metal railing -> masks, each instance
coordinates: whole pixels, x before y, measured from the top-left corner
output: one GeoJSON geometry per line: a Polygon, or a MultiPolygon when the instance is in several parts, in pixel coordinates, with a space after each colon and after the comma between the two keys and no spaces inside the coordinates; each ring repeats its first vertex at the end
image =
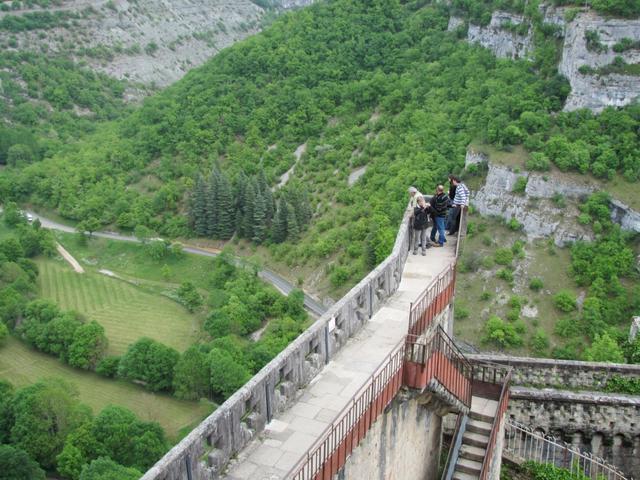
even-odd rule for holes
{"type": "Polygon", "coordinates": [[[425,341],[414,335],[406,336],[405,359],[408,365],[405,365],[404,382],[406,386],[423,389],[433,378],[454,397],[467,407],[471,408],[473,367],[453,341],[439,325],[434,334],[429,340],[425,341]]]}
{"type": "Polygon", "coordinates": [[[593,479],[620,480],[633,480],[633,477],[626,476],[614,466],[609,464],[604,460],[587,452],[583,452],[571,445],[554,437],[537,432],[515,421],[508,421],[506,425],[504,451],[521,460],[554,465],[568,470],[572,473],[580,473],[593,479]]]}
{"type": "Polygon", "coordinates": [[[422,335],[433,320],[435,316],[442,312],[449,303],[453,297],[455,282],[455,272],[456,264],[452,263],[431,282],[415,301],[411,303],[410,310],[408,332],[409,335],[422,335]]]}
{"type": "Polygon", "coordinates": [[[499,384],[502,383],[500,395],[485,454],[480,474],[479,480],[486,480],[489,476],[493,462],[494,450],[499,436],[501,432],[502,423],[506,412],[510,395],[509,391],[512,372],[512,368],[501,365],[493,364],[485,365],[474,365],[474,378],[481,381],[499,384]],[[488,380],[480,380],[475,373],[477,369],[481,378],[485,378],[485,373],[488,380]],[[503,374],[498,374],[499,369],[507,372],[503,374]]]}
{"type": "Polygon", "coordinates": [[[328,427],[314,446],[286,477],[295,480],[331,479],[344,465],[347,458],[365,436],[370,427],[393,399],[401,387],[405,352],[405,344],[404,339],[391,353],[367,383],[353,399],[351,403],[339,416],[337,420],[328,427]]]}
{"type": "Polygon", "coordinates": [[[460,413],[457,417],[456,423],[452,437],[451,444],[444,467],[441,478],[441,480],[452,480],[462,444],[464,432],[466,431],[466,425],[468,421],[468,416],[460,413]]]}

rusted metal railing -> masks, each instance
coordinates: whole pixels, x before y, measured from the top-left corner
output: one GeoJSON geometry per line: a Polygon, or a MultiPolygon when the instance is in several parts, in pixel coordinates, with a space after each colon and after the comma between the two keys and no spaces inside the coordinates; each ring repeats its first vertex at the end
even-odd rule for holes
{"type": "Polygon", "coordinates": [[[336,421],[325,430],[320,439],[302,460],[294,468],[287,477],[296,480],[310,480],[331,479],[344,465],[347,458],[365,436],[371,426],[395,396],[401,387],[405,352],[405,344],[404,339],[391,353],[359,393],[353,399],[350,404],[341,414],[336,421]]]}
{"type": "Polygon", "coordinates": [[[593,479],[603,480],[633,480],[633,477],[627,476],[614,466],[588,452],[583,452],[574,446],[550,436],[538,432],[517,422],[511,420],[506,423],[504,452],[509,454],[517,460],[530,461],[545,464],[551,464],[568,470],[572,473],[580,473],[593,479]]]}
{"type": "Polygon", "coordinates": [[[409,319],[408,334],[419,336],[423,334],[436,316],[443,311],[453,298],[455,283],[455,270],[456,266],[453,262],[431,282],[415,301],[411,303],[409,319]]]}
{"type": "Polygon", "coordinates": [[[404,382],[408,387],[423,389],[434,379],[453,396],[467,407],[471,408],[473,367],[442,328],[438,326],[433,336],[425,342],[425,341],[414,335],[408,335],[406,340],[404,382]]]}
{"type": "Polygon", "coordinates": [[[510,386],[512,369],[501,365],[487,364],[485,365],[474,365],[474,379],[489,383],[502,384],[502,386],[489,439],[481,469],[479,480],[486,480],[489,476],[493,462],[494,452],[497,441],[500,434],[510,395],[510,386]]]}

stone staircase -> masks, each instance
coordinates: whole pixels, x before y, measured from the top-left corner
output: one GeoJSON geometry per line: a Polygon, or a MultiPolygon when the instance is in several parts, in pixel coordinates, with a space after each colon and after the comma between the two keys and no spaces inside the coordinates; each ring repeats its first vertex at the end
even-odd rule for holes
{"type": "Polygon", "coordinates": [[[453,480],[477,480],[479,479],[491,430],[498,405],[497,401],[484,398],[477,396],[473,396],[471,408],[464,433],[462,439],[462,443],[453,474],[453,480]]]}

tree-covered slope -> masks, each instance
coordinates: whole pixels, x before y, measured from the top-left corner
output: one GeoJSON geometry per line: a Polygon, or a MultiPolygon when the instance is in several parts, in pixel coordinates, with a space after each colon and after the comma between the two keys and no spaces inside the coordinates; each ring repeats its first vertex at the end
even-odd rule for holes
{"type": "MultiPolygon", "coordinates": [[[[636,144],[639,107],[607,112],[602,121],[585,113],[557,114],[568,91],[564,79],[540,72],[535,62],[497,60],[486,50],[465,44],[446,31],[449,13],[444,6],[388,1],[357,2],[342,0],[321,4],[282,17],[268,30],[228,49],[169,88],[147,100],[141,108],[128,117],[100,128],[92,137],[44,161],[21,168],[7,170],[0,185],[0,195],[57,209],[61,215],[78,220],[94,218],[103,224],[131,228],[143,224],[167,236],[186,236],[194,233],[187,214],[189,200],[200,173],[206,176],[218,165],[230,183],[231,197],[237,201],[252,175],[264,176],[271,185],[296,162],[293,153],[302,143],[307,146],[286,189],[306,191],[314,213],[310,226],[277,245],[276,218],[246,217],[244,209],[233,203],[232,220],[236,223],[265,222],[265,240],[273,257],[290,265],[324,266],[335,288],[354,281],[389,251],[404,204],[407,185],[414,184],[429,192],[451,172],[462,168],[466,146],[473,138],[507,147],[520,142],[543,151],[548,139],[569,130],[569,138],[555,139],[551,145],[562,153],[580,141],[580,155],[567,153],[568,168],[580,168],[598,161],[602,142],[616,155],[621,148],[632,153],[604,170],[628,170],[632,180],[640,169],[636,144]],[[347,175],[361,165],[368,167],[363,177],[350,187],[347,175]]],[[[283,195],[276,190],[273,210],[283,195]]]]}

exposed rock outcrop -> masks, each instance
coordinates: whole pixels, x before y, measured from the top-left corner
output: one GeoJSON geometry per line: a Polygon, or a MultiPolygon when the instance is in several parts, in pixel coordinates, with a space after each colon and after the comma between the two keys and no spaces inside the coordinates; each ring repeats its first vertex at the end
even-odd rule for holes
{"type": "Polygon", "coordinates": [[[484,27],[472,24],[469,24],[467,36],[468,41],[472,43],[477,43],[491,50],[497,57],[515,59],[527,57],[533,46],[531,29],[526,35],[520,35],[510,30],[508,26],[513,26],[520,25],[524,20],[523,16],[502,11],[497,11],[492,14],[490,24],[484,27]]]}
{"type": "MultiPolygon", "coordinates": [[[[35,30],[15,33],[0,30],[0,43],[10,36],[16,39],[16,49],[41,51],[42,47],[51,52],[71,52],[77,59],[86,61],[91,67],[120,79],[127,79],[149,85],[166,86],[181,78],[190,69],[203,63],[222,49],[260,30],[266,10],[250,0],[169,0],[63,0],[61,7],[49,7],[46,11],[69,12],[80,17],[62,26],[48,30],[35,30]]],[[[309,5],[314,0],[273,0],[262,4],[281,10],[309,5]]],[[[42,9],[35,8],[27,10],[0,12],[0,18],[7,15],[23,15],[42,9]]]]}
{"type": "MultiPolygon", "coordinates": [[[[585,66],[595,70],[611,64],[617,56],[622,57],[627,64],[640,63],[640,49],[634,48],[616,54],[611,47],[624,38],[640,42],[640,19],[623,19],[605,18],[591,11],[580,12],[569,24],[565,20],[566,9],[543,5],[541,9],[545,23],[560,26],[558,36],[564,36],[562,57],[557,70],[568,79],[572,89],[564,107],[568,111],[583,108],[598,112],[608,106],[625,106],[640,98],[640,76],[613,74],[602,75],[591,73],[580,73],[579,68],[585,66]],[[602,52],[595,48],[587,49],[586,32],[596,32],[601,40],[602,52]]],[[[522,15],[501,11],[494,11],[488,26],[469,24],[467,38],[468,42],[477,43],[489,49],[498,57],[515,59],[530,57],[534,47],[531,28],[524,36],[514,32],[516,26],[527,21],[522,15]]],[[[451,16],[449,22],[448,29],[453,31],[466,21],[459,17],[451,16]]]]}
{"type": "Polygon", "coordinates": [[[640,76],[612,74],[607,75],[581,74],[578,68],[585,66],[595,69],[611,64],[617,56],[621,56],[627,64],[640,63],[640,50],[632,49],[619,53],[614,52],[612,47],[625,37],[640,42],[640,19],[614,19],[602,17],[592,12],[585,12],[579,14],[574,20],[566,25],[562,59],[559,65],[559,72],[569,79],[572,89],[565,105],[565,110],[574,110],[580,108],[588,108],[597,112],[608,106],[623,106],[631,103],[640,97],[640,76]],[[596,32],[603,51],[588,50],[585,36],[589,32],[596,32]]]}
{"type": "MultiPolygon", "coordinates": [[[[536,173],[521,171],[517,173],[508,167],[488,162],[488,171],[485,184],[479,191],[472,193],[472,203],[480,214],[498,216],[506,220],[516,219],[521,225],[528,238],[533,239],[553,236],[555,243],[560,246],[578,240],[590,240],[594,238],[591,229],[577,222],[579,202],[595,191],[595,187],[587,181],[570,181],[536,173]],[[514,193],[513,189],[519,177],[527,178],[526,190],[522,193],[514,193]],[[553,200],[558,193],[567,199],[566,206],[560,207],[553,200]]],[[[640,232],[640,214],[621,202],[612,199],[612,220],[620,224],[624,230],[640,232]]],[[[466,167],[489,159],[484,154],[468,150],[466,162],[466,167]]]]}

